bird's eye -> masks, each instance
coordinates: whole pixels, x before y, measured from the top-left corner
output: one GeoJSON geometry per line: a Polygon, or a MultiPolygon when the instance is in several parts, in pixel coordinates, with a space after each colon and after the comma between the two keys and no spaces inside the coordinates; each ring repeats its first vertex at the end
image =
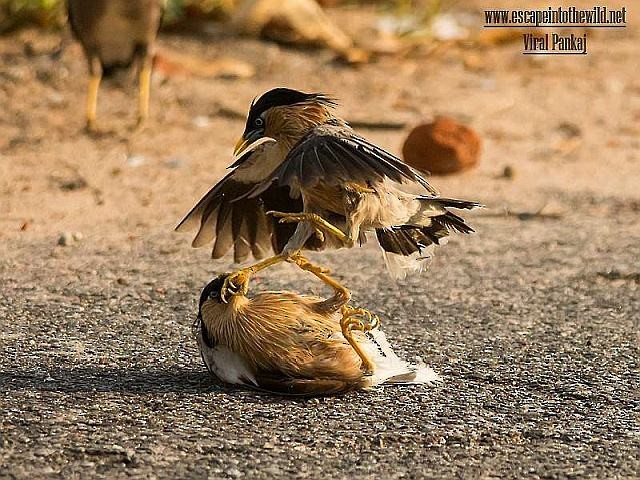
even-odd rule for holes
{"type": "Polygon", "coordinates": [[[255,119],[254,124],[257,127],[262,127],[264,124],[264,120],[261,118],[259,117],[255,119]]]}

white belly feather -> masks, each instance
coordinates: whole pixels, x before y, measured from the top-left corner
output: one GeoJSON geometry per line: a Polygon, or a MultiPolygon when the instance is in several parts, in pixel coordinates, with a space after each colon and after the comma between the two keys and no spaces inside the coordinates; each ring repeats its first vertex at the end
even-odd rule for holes
{"type": "Polygon", "coordinates": [[[197,341],[201,352],[202,358],[208,369],[223,382],[236,385],[248,385],[259,386],[253,372],[242,357],[224,345],[217,345],[212,348],[207,346],[202,337],[202,329],[200,329],[197,336],[197,341]]]}

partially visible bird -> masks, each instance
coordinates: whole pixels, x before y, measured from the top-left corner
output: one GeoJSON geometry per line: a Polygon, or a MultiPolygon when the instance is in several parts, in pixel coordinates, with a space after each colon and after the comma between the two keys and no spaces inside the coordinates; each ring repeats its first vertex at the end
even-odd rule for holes
{"type": "Polygon", "coordinates": [[[90,76],[86,108],[86,122],[88,130],[92,131],[96,130],[96,113],[98,90],[102,77],[111,75],[117,69],[129,67],[135,61],[139,70],[139,96],[138,125],[142,124],[148,116],[149,108],[150,82],[153,57],[153,46],[160,27],[165,6],[165,0],[68,0],[68,15],[72,31],[81,44],[87,59],[90,76]]]}
{"type": "Polygon", "coordinates": [[[281,394],[310,395],[329,395],[385,383],[435,383],[440,377],[428,367],[412,365],[398,358],[391,348],[383,332],[379,330],[377,318],[365,310],[348,307],[349,293],[322,270],[312,265],[301,256],[294,256],[292,260],[334,288],[334,295],[327,299],[284,291],[259,293],[250,298],[240,292],[232,296],[228,302],[223,302],[221,292],[227,275],[220,275],[205,287],[200,297],[199,312],[195,325],[197,338],[203,360],[210,371],[223,382],[281,394]]]}
{"type": "Polygon", "coordinates": [[[213,258],[221,258],[233,245],[235,262],[241,262],[251,254],[259,260],[272,248],[276,255],[250,267],[238,271],[229,276],[222,295],[230,283],[245,290],[250,276],[257,271],[284,260],[303,249],[340,248],[365,243],[365,232],[374,230],[390,271],[398,277],[423,269],[433,246],[441,244],[451,231],[470,233],[474,230],[459,216],[448,209],[472,209],[481,205],[475,202],[440,197],[422,176],[398,158],[356,134],[345,121],[334,114],[335,101],[324,94],[302,92],[285,88],[276,88],[266,93],[251,105],[243,135],[236,147],[232,171],[208,192],[178,226],[178,231],[200,226],[193,243],[195,247],[214,241],[213,258]],[[422,187],[428,194],[418,195],[405,192],[399,188],[402,183],[422,187]]]}

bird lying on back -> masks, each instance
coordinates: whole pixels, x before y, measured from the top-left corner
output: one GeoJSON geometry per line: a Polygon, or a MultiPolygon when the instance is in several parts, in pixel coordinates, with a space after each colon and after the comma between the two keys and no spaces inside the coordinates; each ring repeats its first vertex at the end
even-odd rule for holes
{"type": "Polygon", "coordinates": [[[281,394],[310,395],[329,395],[386,383],[432,383],[439,379],[437,374],[424,365],[412,365],[398,358],[391,348],[383,332],[379,330],[377,317],[364,310],[348,307],[349,293],[328,276],[326,272],[311,265],[300,255],[293,258],[300,267],[313,273],[320,279],[334,288],[334,295],[326,299],[289,292],[261,292],[250,298],[241,293],[232,295],[227,303],[222,300],[221,292],[226,275],[219,276],[206,286],[201,295],[196,327],[196,333],[203,360],[210,371],[223,382],[281,394]]]}

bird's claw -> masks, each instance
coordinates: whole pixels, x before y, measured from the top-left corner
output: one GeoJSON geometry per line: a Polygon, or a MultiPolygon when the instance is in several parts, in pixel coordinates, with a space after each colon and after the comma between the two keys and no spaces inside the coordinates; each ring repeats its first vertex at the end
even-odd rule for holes
{"type": "Polygon", "coordinates": [[[266,214],[280,219],[278,223],[298,223],[302,221],[306,220],[305,215],[300,213],[296,213],[273,211],[267,211],[266,214]]]}
{"type": "Polygon", "coordinates": [[[349,327],[354,330],[359,330],[365,332],[373,330],[380,326],[380,320],[378,316],[367,310],[362,308],[357,308],[349,306],[343,306],[342,309],[343,318],[348,319],[349,327]],[[365,317],[366,323],[359,319],[354,319],[351,317],[365,317]]]}
{"type": "Polygon", "coordinates": [[[311,224],[315,235],[320,242],[324,242],[325,238],[324,232],[314,223],[311,220],[311,214],[307,213],[293,213],[273,211],[269,211],[265,214],[279,219],[279,223],[299,223],[307,221],[311,224]]]}
{"type": "Polygon", "coordinates": [[[363,372],[367,375],[373,374],[375,370],[375,365],[353,336],[353,331],[368,332],[378,327],[380,324],[379,318],[367,310],[360,308],[355,308],[346,305],[342,307],[342,318],[340,322],[342,333],[348,343],[352,346],[356,353],[361,359],[363,372]]]}
{"type": "Polygon", "coordinates": [[[226,277],[220,292],[220,297],[223,302],[227,303],[230,297],[237,295],[246,295],[248,292],[250,273],[243,270],[230,274],[226,277]]]}

